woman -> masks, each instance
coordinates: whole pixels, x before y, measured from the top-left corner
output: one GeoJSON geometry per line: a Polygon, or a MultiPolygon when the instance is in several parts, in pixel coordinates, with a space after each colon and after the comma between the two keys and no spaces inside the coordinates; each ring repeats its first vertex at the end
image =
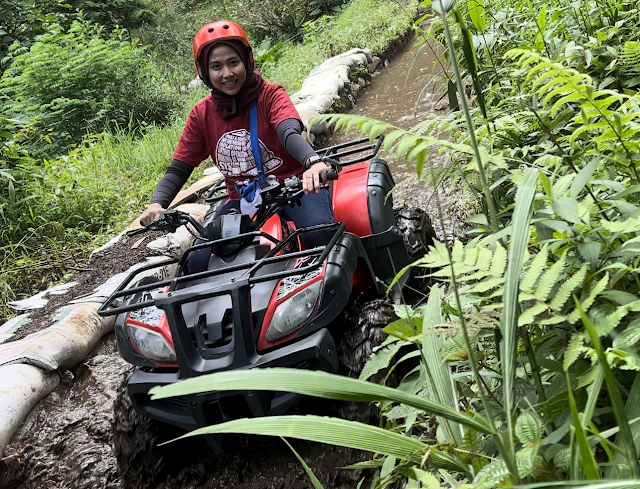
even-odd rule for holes
{"type": "MultiPolygon", "coordinates": [[[[313,149],[301,136],[303,125],[293,104],[283,88],[265,81],[254,67],[252,49],[246,34],[240,26],[230,21],[218,21],[206,25],[199,30],[194,39],[193,46],[195,62],[199,77],[211,91],[211,95],[200,101],[191,111],[169,168],[158,184],[151,202],[140,220],[143,225],[148,225],[166,209],[196,167],[209,156],[224,175],[229,199],[216,215],[227,213],[231,209],[240,209],[240,198],[233,183],[254,179],[257,174],[251,143],[249,110],[254,101],[257,109],[257,131],[264,174],[276,176],[280,182],[293,175],[302,176],[304,195],[300,206],[283,210],[283,217],[294,222],[297,228],[306,227],[334,222],[329,192],[319,186],[326,181],[327,166],[321,162],[313,149]]],[[[327,243],[327,233],[313,233],[304,237],[305,244],[310,248],[327,243]]]]}

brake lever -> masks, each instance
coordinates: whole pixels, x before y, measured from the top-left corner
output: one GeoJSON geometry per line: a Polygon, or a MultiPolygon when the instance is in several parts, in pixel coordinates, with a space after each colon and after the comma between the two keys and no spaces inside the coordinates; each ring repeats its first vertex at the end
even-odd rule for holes
{"type": "Polygon", "coordinates": [[[148,227],[144,226],[141,227],[127,232],[126,235],[129,237],[138,236],[136,235],[142,234],[146,232],[151,231],[148,227]]]}

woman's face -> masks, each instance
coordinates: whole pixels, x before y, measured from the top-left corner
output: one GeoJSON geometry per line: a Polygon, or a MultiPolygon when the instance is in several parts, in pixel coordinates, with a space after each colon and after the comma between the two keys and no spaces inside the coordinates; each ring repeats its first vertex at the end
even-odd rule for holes
{"type": "Polygon", "coordinates": [[[218,90],[230,96],[236,95],[242,87],[247,77],[244,63],[237,52],[231,47],[225,44],[221,44],[213,47],[209,55],[208,66],[208,71],[209,77],[214,87],[218,90]]]}

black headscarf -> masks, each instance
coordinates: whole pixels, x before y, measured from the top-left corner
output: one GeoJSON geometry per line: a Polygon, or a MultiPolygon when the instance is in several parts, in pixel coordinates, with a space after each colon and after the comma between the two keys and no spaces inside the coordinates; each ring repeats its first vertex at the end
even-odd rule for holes
{"type": "Polygon", "coordinates": [[[248,49],[241,41],[233,39],[228,40],[219,40],[206,46],[201,53],[199,61],[200,65],[204,67],[203,71],[205,80],[205,84],[211,88],[211,94],[214,104],[216,112],[224,119],[229,119],[242,113],[258,96],[264,87],[265,81],[258,70],[255,70],[250,58],[248,49]],[[246,80],[238,93],[233,96],[228,95],[214,88],[209,78],[208,69],[209,66],[208,59],[211,52],[214,47],[221,44],[228,45],[236,51],[240,57],[246,69],[246,80]]]}

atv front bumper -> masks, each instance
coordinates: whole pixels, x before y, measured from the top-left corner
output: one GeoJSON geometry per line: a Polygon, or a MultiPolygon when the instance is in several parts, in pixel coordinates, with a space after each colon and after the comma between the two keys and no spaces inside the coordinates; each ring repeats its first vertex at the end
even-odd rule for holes
{"type": "MultiPolygon", "coordinates": [[[[163,373],[149,372],[136,368],[129,382],[128,387],[135,409],[145,415],[162,422],[189,430],[244,417],[259,417],[286,413],[299,399],[301,395],[285,392],[247,391],[217,391],[151,401],[148,392],[153,387],[173,384],[179,381],[179,373],[163,373]]],[[[264,354],[256,354],[244,368],[286,367],[336,372],[338,367],[338,357],[335,344],[327,329],[323,328],[308,337],[264,354]]]]}

